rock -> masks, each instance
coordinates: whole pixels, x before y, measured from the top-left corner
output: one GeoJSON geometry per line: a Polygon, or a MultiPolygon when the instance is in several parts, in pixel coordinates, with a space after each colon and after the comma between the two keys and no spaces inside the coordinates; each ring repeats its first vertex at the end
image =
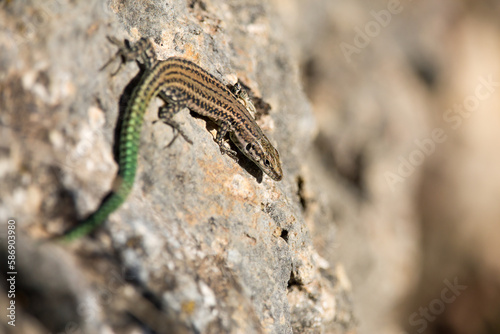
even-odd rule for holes
{"type": "Polygon", "coordinates": [[[137,2],[104,4],[99,1],[48,3],[5,2],[0,11],[2,25],[0,67],[1,136],[3,145],[1,151],[1,217],[15,217],[21,242],[31,251],[18,253],[19,289],[26,298],[41,303],[59,303],[65,308],[47,314],[20,301],[19,314],[27,314],[34,324],[31,332],[129,332],[133,331],[223,333],[347,332],[354,324],[347,285],[337,278],[339,267],[320,258],[313,246],[299,194],[303,171],[308,162],[303,159],[311,147],[316,129],[315,120],[301,87],[297,60],[290,53],[290,43],[271,6],[263,1],[218,2],[214,1],[137,2]],[[142,133],[136,180],[132,193],[124,204],[96,232],[69,245],[61,246],[49,240],[94,210],[110,188],[117,169],[113,154],[116,122],[139,73],[138,65],[130,63],[114,77],[112,66],[99,70],[117,49],[106,40],[106,35],[134,40],[146,36],[155,42],[159,57],[182,56],[194,61],[227,84],[234,84],[236,77],[246,85],[260,106],[258,122],[280,151],[286,177],[278,183],[260,175],[252,163],[243,159],[238,163],[220,152],[213,135],[214,123],[185,111],[177,116],[194,145],[179,139],[166,149],[173,135],[172,129],[156,121],[159,104],[155,101],[147,112],[142,133]],[[41,290],[48,289],[54,278],[43,273],[45,263],[65,268],[66,273],[59,278],[58,294],[35,295],[30,288],[35,281],[41,290]],[[28,267],[31,282],[21,280],[28,267]]]}

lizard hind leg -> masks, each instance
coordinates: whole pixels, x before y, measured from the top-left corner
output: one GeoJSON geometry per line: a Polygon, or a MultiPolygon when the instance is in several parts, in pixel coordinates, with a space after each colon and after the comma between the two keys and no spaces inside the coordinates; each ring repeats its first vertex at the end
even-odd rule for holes
{"type": "Polygon", "coordinates": [[[152,44],[148,39],[142,38],[133,44],[128,43],[128,41],[122,41],[114,37],[107,36],[108,41],[115,45],[119,48],[113,57],[112,57],[101,67],[101,71],[108,67],[112,63],[117,59],[121,57],[121,61],[118,67],[111,75],[114,76],[122,69],[124,64],[128,62],[141,59],[144,65],[147,69],[151,68],[155,65],[156,61],[156,56],[154,48],[152,44]]]}

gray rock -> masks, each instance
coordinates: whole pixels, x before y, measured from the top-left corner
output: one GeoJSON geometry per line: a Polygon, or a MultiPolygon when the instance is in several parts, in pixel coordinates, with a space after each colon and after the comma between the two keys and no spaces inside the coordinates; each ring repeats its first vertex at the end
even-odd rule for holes
{"type": "Polygon", "coordinates": [[[19,290],[33,303],[59,303],[62,308],[47,315],[19,300],[19,318],[24,313],[26,332],[80,332],[237,333],[346,332],[353,324],[348,289],[328,262],[321,259],[313,247],[301,204],[298,181],[307,162],[303,159],[310,147],[317,127],[300,83],[297,61],[290,53],[290,43],[271,7],[263,1],[121,2],[16,1],[4,3],[0,11],[0,103],[2,107],[0,137],[1,218],[15,217],[22,242],[29,251],[19,253],[19,277],[30,274],[30,281],[20,279],[19,290]],[[60,233],[94,210],[111,187],[117,168],[113,158],[114,134],[121,104],[125,103],[139,71],[136,64],[130,62],[117,76],[112,76],[113,66],[99,70],[117,49],[106,40],[106,35],[135,40],[141,37],[151,38],[156,44],[159,57],[180,56],[191,59],[227,84],[234,84],[238,78],[269,108],[260,108],[258,122],[280,151],[286,177],[278,183],[260,175],[253,164],[243,159],[238,163],[220,152],[214,140],[214,124],[204,118],[192,117],[186,110],[177,116],[194,145],[180,139],[166,149],[173,135],[172,129],[161,123],[155,123],[159,104],[155,101],[148,111],[142,133],[135,186],[127,201],[91,236],[61,247],[46,239],[60,233]],[[36,295],[31,288],[35,282],[41,291],[55,285],[66,293],[36,295]],[[53,277],[42,273],[47,264],[64,268],[66,273],[53,277]]]}

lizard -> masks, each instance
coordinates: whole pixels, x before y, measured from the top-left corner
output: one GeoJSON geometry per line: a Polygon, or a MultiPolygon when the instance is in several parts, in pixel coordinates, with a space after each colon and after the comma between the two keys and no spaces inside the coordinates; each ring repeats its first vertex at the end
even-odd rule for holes
{"type": "Polygon", "coordinates": [[[283,176],[279,154],[249,112],[255,110],[245,91],[237,84],[232,91],[213,75],[194,63],[184,58],[172,57],[165,60],[158,60],[152,42],[145,38],[141,38],[134,44],[123,43],[117,39],[108,37],[109,41],[119,47],[115,55],[102,67],[105,68],[117,58],[122,58],[119,67],[112,75],[116,74],[126,62],[137,61],[144,67],[144,72],[132,92],[122,118],[121,129],[118,139],[118,172],[111,192],[101,203],[97,210],[76,226],[63,235],[63,240],[70,241],[91,232],[124,202],[132,189],[136,172],[141,130],[145,113],[154,98],[159,97],[166,103],[159,110],[158,115],[159,119],[177,131],[172,141],[180,134],[187,142],[192,143],[172,117],[181,110],[187,108],[198,114],[209,118],[219,125],[215,140],[220,148],[221,154],[227,154],[236,159],[236,152],[225,146],[223,141],[227,133],[238,149],[273,180],[280,181],[283,176]]]}

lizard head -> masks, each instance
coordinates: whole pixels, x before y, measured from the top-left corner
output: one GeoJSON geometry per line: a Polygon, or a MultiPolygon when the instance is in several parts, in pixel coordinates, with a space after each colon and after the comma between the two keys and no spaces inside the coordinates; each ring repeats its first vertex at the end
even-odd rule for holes
{"type": "Polygon", "coordinates": [[[257,164],[260,169],[275,181],[280,181],[283,176],[279,154],[278,152],[269,141],[266,136],[262,134],[261,138],[249,143],[239,148],[247,157],[257,164]]]}

